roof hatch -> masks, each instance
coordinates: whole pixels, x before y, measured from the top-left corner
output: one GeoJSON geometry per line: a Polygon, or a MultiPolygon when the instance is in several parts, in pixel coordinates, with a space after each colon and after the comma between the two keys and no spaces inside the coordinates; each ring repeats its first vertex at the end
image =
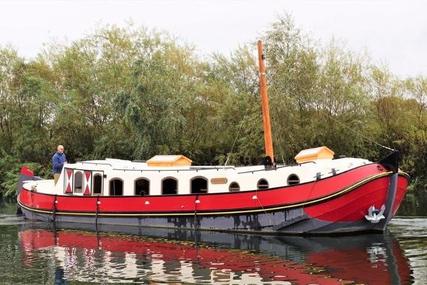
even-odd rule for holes
{"type": "Polygon", "coordinates": [[[191,166],[192,162],[193,161],[183,155],[157,155],[151,158],[146,162],[148,166],[153,167],[163,167],[184,166],[191,166]]]}
{"type": "Polygon", "coordinates": [[[307,162],[314,161],[320,159],[333,159],[334,155],[334,152],[326,146],[321,146],[323,147],[312,148],[303,150],[298,153],[295,157],[296,162],[299,164],[307,162]]]}

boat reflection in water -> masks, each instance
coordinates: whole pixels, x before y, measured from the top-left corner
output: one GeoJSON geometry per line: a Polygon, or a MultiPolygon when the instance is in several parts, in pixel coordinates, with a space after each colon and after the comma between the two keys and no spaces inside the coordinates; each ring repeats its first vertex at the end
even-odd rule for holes
{"type": "MultiPolygon", "coordinates": [[[[398,242],[389,234],[340,237],[279,237],[207,232],[176,231],[153,229],[141,236],[138,228],[127,232],[133,235],[104,233],[99,231],[84,229],[80,231],[66,229],[66,225],[59,225],[61,230],[28,225],[19,232],[20,243],[25,253],[23,262],[28,266],[33,266],[33,256],[50,261],[55,268],[55,284],[63,284],[67,281],[94,282],[126,282],[154,284],[168,282],[175,283],[258,284],[354,284],[410,284],[410,271],[408,263],[398,242]]],[[[109,231],[118,229],[108,227],[109,231]]]]}

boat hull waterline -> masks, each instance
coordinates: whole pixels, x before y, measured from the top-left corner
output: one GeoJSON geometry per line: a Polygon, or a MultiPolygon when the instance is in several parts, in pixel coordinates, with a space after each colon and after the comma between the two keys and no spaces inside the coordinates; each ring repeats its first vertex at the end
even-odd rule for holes
{"type": "MultiPolygon", "coordinates": [[[[121,225],[145,227],[171,228],[275,234],[337,234],[361,232],[383,232],[388,222],[396,213],[406,193],[409,179],[404,172],[394,173],[386,170],[379,164],[373,163],[330,177],[312,182],[291,186],[262,190],[215,194],[200,194],[157,196],[79,196],[43,194],[22,187],[18,196],[18,203],[27,219],[51,222],[73,222],[91,224],[121,225]],[[369,208],[379,209],[387,207],[391,208],[384,211],[385,217],[375,222],[369,221],[366,217],[369,208]],[[391,182],[397,178],[397,183],[391,182]]],[[[26,179],[31,180],[36,178],[27,175],[26,179]]]]}

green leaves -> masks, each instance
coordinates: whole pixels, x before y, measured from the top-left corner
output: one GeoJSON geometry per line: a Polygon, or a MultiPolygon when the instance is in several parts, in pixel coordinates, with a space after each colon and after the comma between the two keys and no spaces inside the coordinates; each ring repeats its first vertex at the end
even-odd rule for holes
{"type": "MultiPolygon", "coordinates": [[[[156,154],[186,154],[197,164],[257,164],[264,155],[264,148],[260,100],[258,88],[258,72],[255,43],[240,47],[228,56],[215,54],[205,58],[198,57],[191,46],[176,40],[167,34],[129,25],[125,27],[106,26],[67,46],[52,43],[34,59],[23,59],[11,48],[0,48],[0,180],[0,194],[13,197],[19,166],[27,162],[35,162],[34,167],[43,175],[49,175],[50,159],[57,144],[64,144],[71,160],[100,159],[107,157],[144,160],[156,154]]],[[[313,40],[297,28],[289,14],[278,18],[264,34],[271,113],[276,156],[279,161],[293,162],[293,158],[301,149],[323,145],[329,146],[339,155],[364,157],[375,160],[384,155],[374,142],[400,149],[403,154],[402,168],[421,177],[427,172],[425,160],[427,141],[427,79],[423,77],[400,79],[395,77],[384,67],[373,65],[367,57],[349,52],[334,42],[325,46],[313,40]]]]}
{"type": "Polygon", "coordinates": [[[15,158],[7,154],[0,149],[0,181],[1,197],[8,199],[15,198],[17,189],[17,185],[19,178],[20,168],[24,165],[28,166],[36,175],[45,176],[46,174],[46,170],[40,164],[36,163],[21,163],[15,158]]]}

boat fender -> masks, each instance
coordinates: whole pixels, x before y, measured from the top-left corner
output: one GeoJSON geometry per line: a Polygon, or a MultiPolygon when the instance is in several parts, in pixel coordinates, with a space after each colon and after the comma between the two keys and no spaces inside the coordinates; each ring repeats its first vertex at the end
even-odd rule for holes
{"type": "Polygon", "coordinates": [[[37,192],[37,185],[36,184],[32,184],[31,187],[31,191],[33,192],[37,192]]]}

